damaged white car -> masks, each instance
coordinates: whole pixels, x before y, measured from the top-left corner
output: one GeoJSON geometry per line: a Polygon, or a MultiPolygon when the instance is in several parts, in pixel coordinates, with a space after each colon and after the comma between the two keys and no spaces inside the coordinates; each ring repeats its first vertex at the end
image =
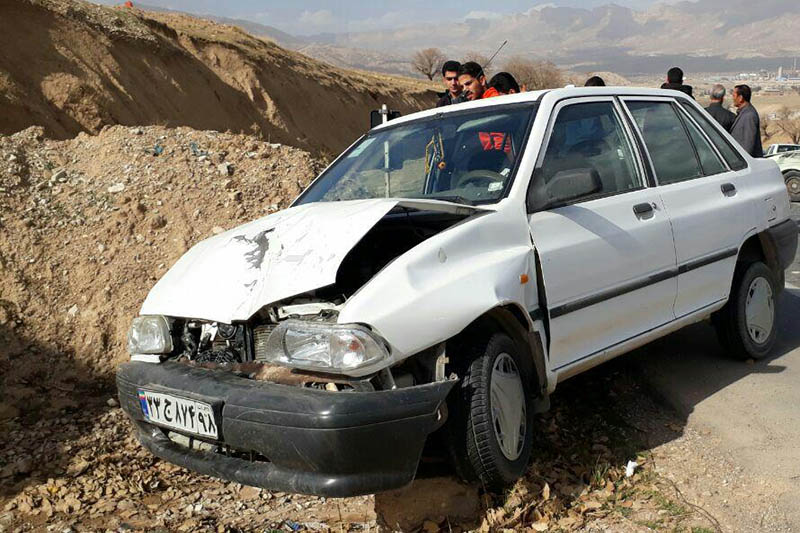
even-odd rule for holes
{"type": "Polygon", "coordinates": [[[130,361],[118,369],[120,403],[136,425],[141,442],[157,456],[202,473],[269,489],[334,496],[350,496],[400,487],[413,481],[426,440],[435,432],[443,442],[458,475],[497,490],[523,475],[532,452],[535,412],[545,409],[558,382],[693,322],[711,317],[727,350],[736,357],[765,357],[776,340],[776,299],[797,245],[797,226],[790,220],[787,191],[774,162],[750,158],[694,101],[672,90],[582,88],[526,93],[417,113],[373,129],[331,164],[288,209],[205,240],[188,251],[151,290],[129,332],[130,361]]]}

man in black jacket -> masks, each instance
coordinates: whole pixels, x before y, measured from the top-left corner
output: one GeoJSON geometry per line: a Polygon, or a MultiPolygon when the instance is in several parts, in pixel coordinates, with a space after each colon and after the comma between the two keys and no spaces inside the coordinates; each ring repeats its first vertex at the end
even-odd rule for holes
{"type": "Polygon", "coordinates": [[[753,157],[763,157],[763,148],[761,143],[760,130],[760,119],[757,111],[750,102],[751,98],[751,90],[749,86],[744,84],[735,86],[732,97],[734,104],[737,108],[737,115],[730,132],[733,138],[737,140],[742,147],[753,157]]]}
{"type": "Polygon", "coordinates": [[[692,87],[683,83],[684,72],[678,67],[673,67],[668,70],[667,77],[667,81],[661,85],[661,89],[669,89],[681,91],[693,98],[692,87]]]}
{"type": "Polygon", "coordinates": [[[735,119],[736,115],[724,107],[723,106],[723,102],[726,91],[725,87],[720,84],[716,84],[711,88],[710,99],[711,102],[709,106],[704,109],[721,125],[729,132],[730,132],[735,119]]]}
{"type": "Polygon", "coordinates": [[[440,107],[457,103],[463,102],[462,91],[462,87],[458,80],[458,73],[461,65],[458,61],[448,60],[443,65],[441,70],[443,82],[446,88],[445,93],[439,93],[439,97],[436,107],[440,107]]]}

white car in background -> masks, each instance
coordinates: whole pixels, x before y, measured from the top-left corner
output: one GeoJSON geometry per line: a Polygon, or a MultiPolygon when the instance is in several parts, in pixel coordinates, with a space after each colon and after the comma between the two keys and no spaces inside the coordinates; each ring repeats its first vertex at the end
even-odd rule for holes
{"type": "Polygon", "coordinates": [[[800,202],[800,151],[787,151],[770,157],[771,160],[776,162],[782,173],[791,201],[800,202]]]}
{"type": "Polygon", "coordinates": [[[595,87],[529,92],[419,112],[374,128],[340,156],[285,210],[199,242],[152,288],[128,334],[131,359],[116,375],[121,405],[135,423],[141,443],[161,458],[209,475],[276,490],[345,497],[396,488],[412,482],[428,435],[438,431],[458,475],[497,491],[524,474],[532,452],[536,412],[548,408],[550,396],[561,381],[694,322],[711,318],[729,355],[742,359],[766,357],[776,341],[776,302],[797,246],[797,226],[789,217],[789,200],[780,173],[771,161],[750,158],[693,100],[674,90],[595,87]]]}
{"type": "Polygon", "coordinates": [[[764,155],[767,157],[777,154],[782,153],[796,151],[800,150],[800,145],[794,144],[771,144],[768,148],[764,155]]]}

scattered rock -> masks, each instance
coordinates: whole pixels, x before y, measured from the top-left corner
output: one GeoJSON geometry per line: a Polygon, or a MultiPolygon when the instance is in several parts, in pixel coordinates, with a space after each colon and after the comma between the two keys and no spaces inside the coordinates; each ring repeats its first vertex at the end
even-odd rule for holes
{"type": "Polygon", "coordinates": [[[259,497],[260,491],[258,488],[246,486],[239,491],[239,498],[244,501],[247,501],[256,499],[259,497]]]}
{"type": "Polygon", "coordinates": [[[156,230],[164,228],[167,224],[167,219],[162,215],[156,215],[151,221],[150,225],[151,229],[156,230]]]}
{"type": "Polygon", "coordinates": [[[75,304],[74,304],[68,309],[67,314],[71,317],[75,317],[77,314],[79,309],[77,305],[75,304]]]}
{"type": "Polygon", "coordinates": [[[56,170],[51,177],[52,182],[53,181],[59,181],[67,177],[67,173],[66,169],[62,168],[57,170],[56,170]]]}
{"type": "Polygon", "coordinates": [[[106,404],[110,407],[115,408],[113,407],[118,407],[119,405],[118,401],[114,398],[109,398],[106,402],[106,404]]]}
{"type": "Polygon", "coordinates": [[[0,422],[14,418],[19,415],[19,410],[14,406],[8,403],[4,402],[0,402],[0,422]]]}
{"type": "Polygon", "coordinates": [[[110,193],[120,193],[124,191],[126,186],[122,183],[117,183],[107,188],[107,192],[110,193]]]}
{"type": "Polygon", "coordinates": [[[230,176],[234,174],[234,169],[233,165],[227,162],[223,162],[218,165],[217,169],[220,175],[226,176],[230,176]]]}

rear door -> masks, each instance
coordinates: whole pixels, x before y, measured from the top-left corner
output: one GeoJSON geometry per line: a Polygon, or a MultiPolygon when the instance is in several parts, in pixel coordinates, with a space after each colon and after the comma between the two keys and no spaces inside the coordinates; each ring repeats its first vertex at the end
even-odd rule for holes
{"type": "Polygon", "coordinates": [[[727,297],[730,287],[739,247],[746,229],[742,227],[748,207],[744,194],[739,194],[744,171],[732,170],[702,130],[684,108],[671,98],[623,98],[624,103],[629,111],[644,142],[657,179],[661,196],[672,223],[678,271],[678,284],[674,311],[677,318],[713,305],[727,297]]]}
{"type": "Polygon", "coordinates": [[[550,367],[558,372],[574,363],[601,353],[607,348],[671,321],[676,289],[674,248],[669,220],[657,190],[649,186],[631,131],[619,105],[611,96],[563,100],[555,107],[544,146],[532,180],[528,198],[541,198],[539,193],[561,177],[594,172],[599,179],[599,190],[562,202],[531,200],[529,220],[535,248],[541,265],[550,332],[550,367]]]}

